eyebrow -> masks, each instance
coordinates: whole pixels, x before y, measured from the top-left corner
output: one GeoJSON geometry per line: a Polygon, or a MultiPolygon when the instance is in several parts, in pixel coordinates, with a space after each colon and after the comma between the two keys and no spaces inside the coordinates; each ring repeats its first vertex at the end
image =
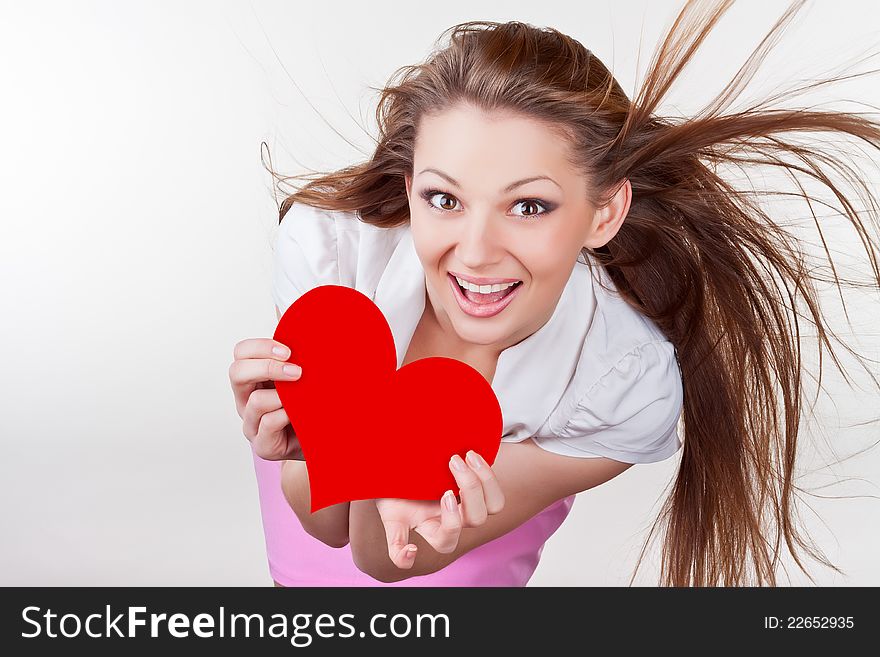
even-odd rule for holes
{"type": "MultiPolygon", "coordinates": [[[[509,192],[518,187],[537,180],[548,180],[561,189],[561,187],[556,181],[549,177],[544,175],[540,175],[521,179],[510,184],[502,190],[503,194],[509,192]]],[[[421,175],[422,173],[431,172],[443,178],[456,187],[462,187],[455,179],[439,170],[432,168],[425,168],[417,175],[421,175]]]]}

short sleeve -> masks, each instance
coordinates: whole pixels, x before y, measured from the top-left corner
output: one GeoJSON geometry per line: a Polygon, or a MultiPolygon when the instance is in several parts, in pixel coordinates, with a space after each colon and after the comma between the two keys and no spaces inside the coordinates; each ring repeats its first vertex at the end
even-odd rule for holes
{"type": "Polygon", "coordinates": [[[564,455],[588,457],[602,456],[628,463],[646,463],[664,460],[676,453],[681,446],[678,429],[683,399],[682,382],[673,344],[667,341],[651,341],[634,348],[619,358],[613,366],[578,393],[569,416],[551,436],[536,436],[532,439],[545,449],[564,455]]]}
{"type": "Polygon", "coordinates": [[[299,297],[315,287],[327,284],[340,284],[336,220],[334,214],[302,203],[293,203],[280,222],[275,242],[272,293],[275,304],[282,313],[299,297]]]}

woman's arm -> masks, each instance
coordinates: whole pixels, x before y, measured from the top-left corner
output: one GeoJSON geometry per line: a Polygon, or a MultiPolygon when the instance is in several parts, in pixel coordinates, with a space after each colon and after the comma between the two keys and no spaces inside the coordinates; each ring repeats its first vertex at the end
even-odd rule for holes
{"type": "Polygon", "coordinates": [[[310,489],[306,462],[298,460],[286,460],[282,462],[281,483],[283,494],[299,519],[306,532],[331,547],[340,548],[349,543],[349,501],[322,508],[314,513],[309,512],[311,508],[310,489]]]}
{"type": "Polygon", "coordinates": [[[357,500],[350,503],[349,533],[353,559],[358,568],[379,581],[392,582],[436,572],[448,565],[467,552],[511,531],[560,499],[599,485],[622,473],[633,465],[602,457],[586,458],[557,455],[537,446],[530,438],[518,443],[502,443],[492,468],[505,496],[505,506],[499,513],[490,515],[481,526],[463,528],[456,549],[447,554],[438,553],[416,532],[410,533],[410,541],[418,547],[414,564],[408,569],[398,568],[390,559],[384,526],[374,500],[357,500]]]}

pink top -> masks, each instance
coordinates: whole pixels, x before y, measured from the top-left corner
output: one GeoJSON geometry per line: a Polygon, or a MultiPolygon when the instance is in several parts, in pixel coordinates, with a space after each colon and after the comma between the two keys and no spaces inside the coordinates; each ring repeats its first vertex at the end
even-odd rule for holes
{"type": "Polygon", "coordinates": [[[270,574],[280,585],[297,587],[320,586],[484,586],[521,587],[526,585],[536,568],[545,542],[559,528],[571,509],[575,496],[570,496],[556,502],[514,530],[463,555],[440,571],[391,583],[381,582],[360,571],[353,563],[350,546],[332,548],[306,533],[296,515],[283,496],[280,480],[281,462],[265,460],[253,454],[259,492],[270,574]]]}

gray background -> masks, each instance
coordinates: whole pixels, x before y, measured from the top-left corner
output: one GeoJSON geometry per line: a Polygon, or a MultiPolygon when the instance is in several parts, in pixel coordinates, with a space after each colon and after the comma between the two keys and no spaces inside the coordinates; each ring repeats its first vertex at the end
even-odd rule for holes
{"type": "MultiPolygon", "coordinates": [[[[235,343],[244,337],[271,336],[276,322],[270,293],[271,249],[278,218],[268,175],[260,165],[260,141],[270,143],[274,167],[288,174],[339,166],[364,157],[371,142],[358,123],[371,130],[375,93],[396,67],[421,60],[443,29],[467,19],[517,20],[556,27],[582,41],[605,61],[628,92],[647,65],[657,37],[674,16],[677,1],[354,3],[343,12],[337,3],[251,2],[11,2],[0,4],[0,145],[0,269],[2,369],[0,428],[0,585],[269,585],[254,472],[226,375],[235,343]]],[[[851,426],[878,414],[880,403],[865,374],[847,361],[861,390],[847,387],[827,358],[817,419],[804,424],[801,486],[813,492],[801,509],[811,537],[846,574],[814,568],[819,584],[878,585],[880,449],[842,460],[878,438],[878,427],[851,426]]],[[[661,463],[635,467],[602,487],[580,494],[566,523],[549,541],[531,585],[625,585],[680,455],[661,463]]],[[[815,2],[788,32],[745,96],[751,99],[793,80],[822,75],[870,48],[880,22],[875,2],[815,2]]],[[[719,91],[787,5],[778,1],[740,2],[726,16],[663,108],[671,113],[693,111],[719,91]]],[[[833,327],[869,358],[880,358],[879,295],[850,294],[852,326],[847,326],[833,293],[824,295],[833,327]]],[[[847,98],[878,105],[880,89],[875,75],[805,97],[804,104],[847,98]]],[[[843,258],[858,245],[840,220],[822,208],[833,250],[843,258]]],[[[636,584],[656,582],[656,542],[636,584]]],[[[849,273],[866,277],[864,256],[849,273]]],[[[865,176],[878,181],[876,165],[865,164],[865,176]]],[[[808,583],[795,568],[791,583],[808,583]]]]}

